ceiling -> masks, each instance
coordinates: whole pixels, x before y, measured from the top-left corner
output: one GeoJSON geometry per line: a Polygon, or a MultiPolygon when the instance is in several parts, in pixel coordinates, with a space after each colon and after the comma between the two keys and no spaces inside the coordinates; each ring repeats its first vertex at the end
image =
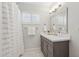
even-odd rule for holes
{"type": "Polygon", "coordinates": [[[39,12],[48,12],[51,6],[55,5],[57,2],[19,2],[17,3],[21,11],[25,12],[29,12],[33,13],[37,12],[41,13],[39,12]]]}

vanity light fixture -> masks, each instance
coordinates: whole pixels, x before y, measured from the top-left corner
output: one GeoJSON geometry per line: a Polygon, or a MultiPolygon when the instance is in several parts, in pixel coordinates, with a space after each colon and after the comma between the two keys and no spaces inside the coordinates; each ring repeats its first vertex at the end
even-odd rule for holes
{"type": "Polygon", "coordinates": [[[56,10],[62,6],[63,6],[64,3],[63,2],[59,2],[49,10],[49,14],[53,13],[51,12],[56,12],[56,10]]]}

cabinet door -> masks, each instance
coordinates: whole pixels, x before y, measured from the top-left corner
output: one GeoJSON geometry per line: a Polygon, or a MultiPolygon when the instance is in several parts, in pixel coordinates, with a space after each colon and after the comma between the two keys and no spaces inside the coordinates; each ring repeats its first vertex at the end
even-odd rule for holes
{"type": "Polygon", "coordinates": [[[44,38],[41,36],[40,35],[41,39],[41,51],[43,52],[44,43],[42,42],[44,42],[44,38]]]}
{"type": "Polygon", "coordinates": [[[47,39],[42,36],[41,37],[41,51],[43,52],[44,56],[47,56],[47,47],[48,43],[47,45],[47,39]]]}
{"type": "Polygon", "coordinates": [[[44,56],[47,57],[47,53],[48,47],[48,43],[46,39],[45,38],[43,44],[44,44],[43,48],[44,52],[44,56]]]}
{"type": "Polygon", "coordinates": [[[53,43],[53,53],[54,55],[52,56],[57,57],[68,57],[69,55],[69,42],[68,41],[64,41],[62,42],[57,42],[53,43]]]}
{"type": "Polygon", "coordinates": [[[53,43],[50,41],[48,41],[48,57],[53,57],[53,43]]]}

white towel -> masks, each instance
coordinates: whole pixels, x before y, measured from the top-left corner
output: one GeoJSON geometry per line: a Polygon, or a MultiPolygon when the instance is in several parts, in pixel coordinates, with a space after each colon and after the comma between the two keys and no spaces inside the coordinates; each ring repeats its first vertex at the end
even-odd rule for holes
{"type": "Polygon", "coordinates": [[[28,35],[35,35],[36,34],[36,30],[35,27],[28,27],[28,35]]]}

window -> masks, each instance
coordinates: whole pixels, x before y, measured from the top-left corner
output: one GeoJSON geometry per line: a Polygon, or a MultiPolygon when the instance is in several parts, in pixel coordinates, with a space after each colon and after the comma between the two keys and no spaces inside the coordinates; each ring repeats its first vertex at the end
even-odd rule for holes
{"type": "Polygon", "coordinates": [[[23,22],[24,23],[30,23],[31,21],[31,14],[26,13],[28,14],[26,14],[24,13],[22,14],[23,18],[22,16],[23,22]]]}
{"type": "Polygon", "coordinates": [[[23,14],[23,23],[30,24],[39,24],[40,22],[40,16],[36,14],[23,13],[22,16],[23,14]]]}

